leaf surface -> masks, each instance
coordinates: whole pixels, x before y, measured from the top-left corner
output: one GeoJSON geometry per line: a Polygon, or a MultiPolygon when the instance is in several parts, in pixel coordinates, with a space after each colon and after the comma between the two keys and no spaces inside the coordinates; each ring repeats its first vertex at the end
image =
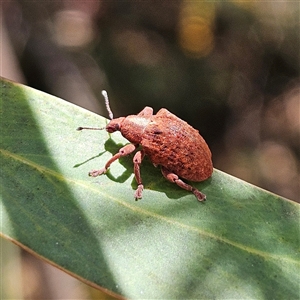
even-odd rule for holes
{"type": "Polygon", "coordinates": [[[208,181],[193,184],[208,196],[205,204],[199,203],[193,195],[168,182],[162,177],[159,168],[154,168],[146,158],[142,165],[142,175],[145,187],[142,201],[134,201],[133,197],[136,186],[133,175],[132,155],[113,163],[108,173],[96,178],[87,177],[89,170],[103,167],[106,161],[127,142],[118,132],[110,135],[105,131],[75,131],[78,126],[105,126],[107,121],[102,117],[62,100],[25,86],[2,80],[1,85],[1,208],[1,232],[3,236],[43,259],[91,285],[103,289],[109,293],[134,299],[214,299],[299,299],[299,276],[300,272],[299,251],[299,205],[216,170],[208,181]]]}

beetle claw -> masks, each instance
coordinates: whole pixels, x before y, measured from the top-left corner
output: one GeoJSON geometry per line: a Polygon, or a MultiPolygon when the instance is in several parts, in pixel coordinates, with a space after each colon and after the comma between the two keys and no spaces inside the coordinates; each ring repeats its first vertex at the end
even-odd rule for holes
{"type": "Polygon", "coordinates": [[[137,190],[136,189],[134,196],[136,201],[137,200],[142,198],[142,194],[144,187],[142,184],[139,184],[137,190]]]}
{"type": "Polygon", "coordinates": [[[105,168],[103,168],[99,170],[93,170],[89,172],[89,176],[93,177],[97,177],[97,176],[101,175],[107,171],[107,169],[105,168]]]}
{"type": "Polygon", "coordinates": [[[196,197],[199,202],[202,202],[206,200],[206,195],[202,193],[198,190],[194,188],[193,189],[192,191],[193,193],[196,197]]]}

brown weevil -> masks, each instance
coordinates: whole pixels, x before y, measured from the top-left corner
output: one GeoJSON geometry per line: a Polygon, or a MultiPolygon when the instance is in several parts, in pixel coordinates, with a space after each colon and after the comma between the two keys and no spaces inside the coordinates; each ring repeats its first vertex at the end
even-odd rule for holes
{"type": "Polygon", "coordinates": [[[107,170],[114,161],[135,151],[140,144],[143,149],[136,152],[133,159],[134,168],[134,172],[138,187],[134,194],[136,200],[142,198],[142,192],[144,188],[140,172],[140,165],[145,155],[149,157],[154,166],[161,165],[161,171],[164,177],[171,182],[175,183],[180,187],[193,193],[199,201],[205,200],[206,196],[198,190],[180,179],[181,178],[191,181],[199,182],[205,180],[211,176],[213,171],[213,166],[211,156],[211,152],[205,141],[196,129],[167,110],[162,107],[155,116],[151,107],[145,107],[139,114],[125,117],[114,118],[109,105],[108,97],[106,91],[102,91],[110,118],[110,121],[105,128],[98,128],[80,127],[76,130],[89,129],[106,129],[110,134],[118,130],[130,143],[121,148],[117,154],[113,155],[102,169],[90,171],[89,175],[95,177],[106,172],[107,170]]]}

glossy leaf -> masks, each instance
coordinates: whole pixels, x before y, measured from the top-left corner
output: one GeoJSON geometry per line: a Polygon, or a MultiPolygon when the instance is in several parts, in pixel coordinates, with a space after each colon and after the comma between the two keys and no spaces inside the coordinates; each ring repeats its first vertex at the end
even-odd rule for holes
{"type": "Polygon", "coordinates": [[[134,201],[133,196],[136,185],[133,175],[132,156],[123,158],[113,164],[107,174],[94,179],[87,176],[89,170],[100,167],[127,141],[118,133],[110,135],[105,131],[76,131],[77,126],[105,126],[106,119],[62,100],[30,88],[1,80],[1,232],[3,236],[43,259],[91,285],[105,290],[109,293],[134,299],[290,299],[299,299],[299,205],[216,170],[210,179],[202,183],[192,183],[208,196],[205,204],[199,203],[193,195],[166,181],[158,168],[154,168],[149,160],[145,160],[142,166],[142,172],[145,188],[142,201],[134,201]]]}

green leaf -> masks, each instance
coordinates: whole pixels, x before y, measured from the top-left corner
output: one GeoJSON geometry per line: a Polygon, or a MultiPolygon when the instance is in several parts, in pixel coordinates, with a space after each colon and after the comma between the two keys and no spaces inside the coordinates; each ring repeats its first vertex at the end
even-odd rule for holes
{"type": "Polygon", "coordinates": [[[199,203],[193,195],[166,181],[158,168],[154,168],[148,159],[142,165],[142,175],[145,187],[142,201],[134,201],[133,197],[136,186],[133,175],[132,156],[113,163],[108,174],[95,178],[87,177],[88,171],[101,167],[127,141],[118,133],[110,135],[105,131],[76,131],[77,126],[105,126],[106,119],[62,100],[25,86],[1,80],[1,235],[52,264],[95,287],[101,288],[109,293],[135,299],[216,299],[298,299],[300,278],[299,241],[299,205],[216,170],[211,178],[203,183],[192,183],[208,196],[205,204],[199,203]]]}

